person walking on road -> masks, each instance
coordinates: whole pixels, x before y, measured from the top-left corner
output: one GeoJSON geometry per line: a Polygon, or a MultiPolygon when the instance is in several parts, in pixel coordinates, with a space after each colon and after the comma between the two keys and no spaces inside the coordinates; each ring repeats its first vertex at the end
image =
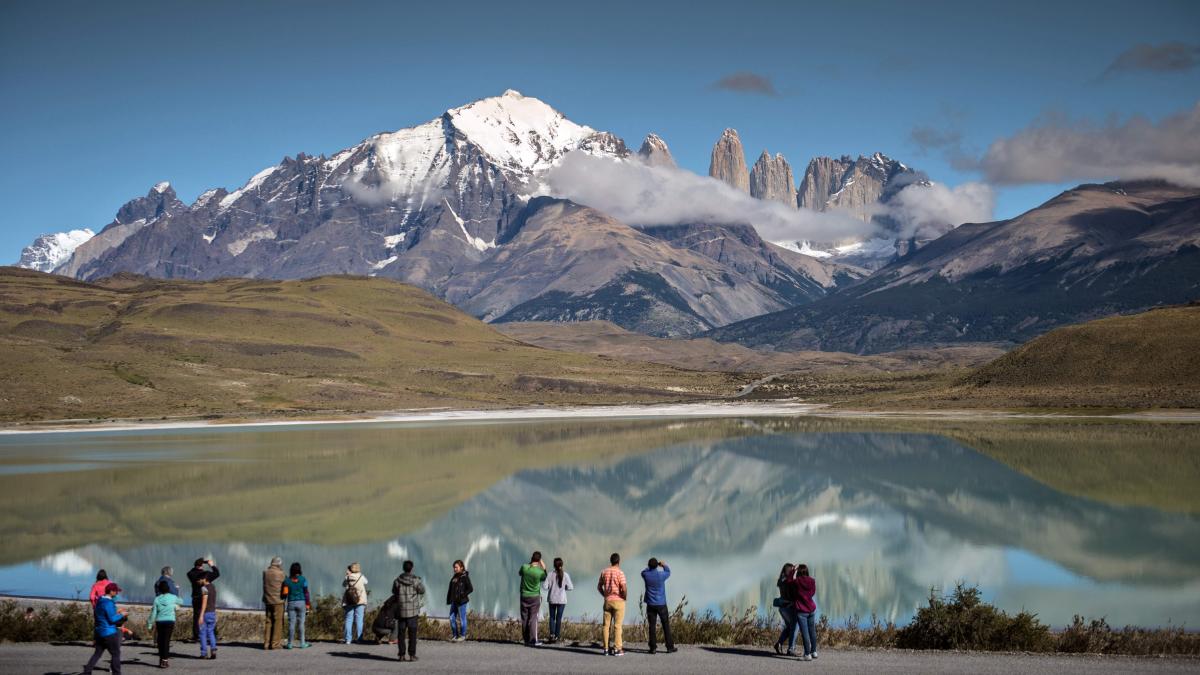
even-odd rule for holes
{"type": "Polygon", "coordinates": [[[268,567],[262,573],[262,600],[265,612],[264,617],[264,629],[263,646],[264,650],[280,649],[282,645],[283,628],[285,619],[285,603],[282,592],[283,583],[286,577],[282,569],[282,559],[276,556],[271,559],[268,567]]]}
{"type": "Polygon", "coordinates": [[[447,603],[450,609],[450,624],[453,642],[460,642],[466,640],[469,596],[474,590],[463,560],[456,560],[453,564],[453,575],[449,583],[447,594],[447,603]]]}
{"type": "Polygon", "coordinates": [[[817,638],[815,628],[817,606],[815,600],[815,581],[809,574],[808,566],[800,563],[796,570],[796,575],[793,582],[796,590],[797,598],[796,603],[798,624],[803,643],[804,653],[800,660],[810,661],[818,658],[817,645],[817,638]]]}
{"type": "Polygon", "coordinates": [[[561,638],[562,619],[567,601],[567,592],[574,590],[570,575],[564,570],[564,563],[562,558],[554,558],[553,563],[553,571],[543,583],[543,589],[547,590],[547,600],[549,607],[549,639],[551,643],[558,642],[561,638]]]}
{"type": "Polygon", "coordinates": [[[355,562],[349,565],[342,584],[344,589],[343,598],[343,607],[345,611],[344,630],[344,643],[361,642],[364,629],[363,623],[368,596],[367,586],[368,580],[362,573],[359,563],[355,562]],[[355,633],[355,624],[358,625],[355,633]]]}
{"type": "Polygon", "coordinates": [[[414,564],[410,559],[402,564],[403,573],[394,580],[392,592],[396,600],[396,617],[399,634],[398,647],[398,657],[400,661],[417,661],[416,649],[420,610],[424,604],[426,590],[421,577],[413,575],[414,564]]]}
{"type": "Polygon", "coordinates": [[[671,573],[669,566],[664,562],[651,557],[648,562],[647,569],[643,570],[641,574],[645,584],[645,590],[644,601],[647,609],[649,653],[654,655],[657,651],[656,628],[656,620],[661,620],[665,645],[667,654],[676,652],[670,628],[669,618],[670,614],[668,609],[666,597],[665,584],[671,573]]]}
{"type": "Polygon", "coordinates": [[[288,639],[285,649],[292,649],[297,626],[299,630],[299,642],[298,647],[302,649],[310,647],[305,638],[305,626],[307,613],[311,608],[311,601],[308,583],[302,572],[302,568],[300,562],[293,562],[290,566],[288,577],[284,581],[282,587],[282,595],[286,603],[288,619],[288,639]]]}
{"type": "Polygon", "coordinates": [[[627,584],[625,574],[620,568],[620,555],[614,552],[610,557],[610,566],[602,571],[596,588],[604,599],[602,633],[602,645],[606,654],[614,656],[623,656],[623,623],[627,594],[627,584]],[[610,625],[613,633],[613,647],[609,649],[610,625]]]}
{"type": "Polygon", "coordinates": [[[520,594],[520,612],[523,640],[526,646],[536,647],[543,645],[538,639],[538,619],[540,610],[542,582],[547,578],[547,571],[540,551],[535,551],[531,556],[530,562],[520,567],[518,574],[521,581],[520,594]]]}
{"type": "Polygon", "coordinates": [[[170,646],[176,621],[176,608],[184,606],[184,602],[177,594],[172,592],[169,583],[164,579],[160,579],[156,584],[155,588],[156,596],[151,608],[146,625],[148,631],[154,630],[156,645],[159,656],[159,668],[169,668],[170,646]]]}
{"type": "Polygon", "coordinates": [[[786,641],[786,655],[795,656],[794,648],[798,623],[796,603],[798,597],[794,583],[795,565],[791,563],[786,563],[781,570],[777,582],[779,596],[774,602],[784,622],[783,628],[776,642],[773,646],[776,653],[783,655],[783,647],[786,641]]]}
{"type": "Polygon", "coordinates": [[[90,675],[103,654],[107,651],[110,655],[111,662],[110,671],[113,675],[121,675],[121,648],[122,634],[121,625],[127,618],[126,613],[116,607],[115,599],[122,589],[115,583],[109,582],[95,604],[94,615],[94,653],[82,670],[85,675],[90,675]]]}
{"type": "Polygon", "coordinates": [[[98,600],[104,596],[107,585],[110,583],[106,570],[100,568],[96,575],[96,579],[89,592],[89,601],[93,609],[97,606],[98,600]]]}
{"type": "Polygon", "coordinates": [[[211,581],[215,581],[220,575],[220,571],[211,559],[199,558],[194,561],[194,567],[186,574],[191,586],[191,595],[193,614],[192,630],[194,640],[198,641],[199,639],[202,618],[200,609],[201,605],[203,581],[206,577],[211,581]]]}

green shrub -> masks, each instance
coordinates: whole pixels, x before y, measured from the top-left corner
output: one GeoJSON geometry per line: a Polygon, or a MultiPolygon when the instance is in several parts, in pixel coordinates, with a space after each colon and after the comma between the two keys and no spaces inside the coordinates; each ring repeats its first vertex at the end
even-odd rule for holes
{"type": "Polygon", "coordinates": [[[982,602],[979,588],[959,584],[948,598],[931,591],[928,605],[919,609],[912,622],[897,632],[896,645],[902,648],[917,649],[1008,651],[1054,651],[1055,641],[1048,626],[1041,623],[1033,614],[1022,612],[1012,617],[992,605],[982,602]]]}

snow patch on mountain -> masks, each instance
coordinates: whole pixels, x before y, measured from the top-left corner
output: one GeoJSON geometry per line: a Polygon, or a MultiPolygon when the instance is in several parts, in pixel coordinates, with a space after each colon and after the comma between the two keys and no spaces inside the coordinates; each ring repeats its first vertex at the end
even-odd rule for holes
{"type": "Polygon", "coordinates": [[[502,96],[485,99],[448,111],[447,116],[455,128],[500,166],[511,171],[528,174],[547,169],[566,152],[576,147],[596,131],[592,128],[576,124],[542,101],[527,97],[510,88],[502,96]]]}
{"type": "Polygon", "coordinates": [[[64,232],[43,234],[36,238],[32,244],[23,249],[15,266],[45,272],[50,272],[67,260],[78,246],[95,236],[92,230],[84,228],[64,232]]]}
{"type": "Polygon", "coordinates": [[[241,188],[227,195],[219,201],[220,208],[226,208],[234,203],[244,195],[255,190],[280,167],[273,166],[263,170],[256,174],[241,188]]]}

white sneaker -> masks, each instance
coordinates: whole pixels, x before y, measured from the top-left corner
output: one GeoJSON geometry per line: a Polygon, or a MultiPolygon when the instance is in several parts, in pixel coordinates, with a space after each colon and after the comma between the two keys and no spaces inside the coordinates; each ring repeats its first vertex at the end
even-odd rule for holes
{"type": "Polygon", "coordinates": [[[813,657],[810,655],[804,655],[798,660],[803,661],[812,661],[813,657]]]}
{"type": "Polygon", "coordinates": [[[815,651],[811,653],[811,655],[812,659],[816,660],[818,657],[818,653],[815,651]]]}

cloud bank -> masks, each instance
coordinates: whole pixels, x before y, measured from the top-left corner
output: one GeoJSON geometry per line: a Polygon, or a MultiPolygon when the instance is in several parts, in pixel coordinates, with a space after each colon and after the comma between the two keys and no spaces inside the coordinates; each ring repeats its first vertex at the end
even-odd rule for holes
{"type": "Polygon", "coordinates": [[[635,160],[621,160],[572,151],[543,177],[542,192],[594,207],[630,225],[663,225],[687,223],[750,224],[768,241],[789,241],[806,240],[827,241],[868,234],[875,229],[872,225],[840,213],[823,213],[805,209],[794,209],[777,202],[756,199],[717,180],[674,167],[651,166],[635,160]]]}
{"type": "Polygon", "coordinates": [[[1139,115],[1122,122],[1114,120],[1099,124],[1086,120],[1071,120],[1061,116],[1044,117],[1011,137],[995,140],[974,167],[981,171],[988,181],[997,184],[1052,183],[1092,180],[1159,178],[1186,186],[1200,186],[1200,102],[1191,108],[1155,122],[1139,115]]]}
{"type": "Polygon", "coordinates": [[[899,238],[933,239],[964,223],[992,221],[995,205],[995,195],[993,189],[984,183],[973,182],[963,184],[952,188],[940,183],[914,183],[902,189],[885,204],[881,206],[881,213],[894,219],[900,226],[899,238]]]}
{"type": "Polygon", "coordinates": [[[1180,42],[1170,42],[1159,45],[1138,44],[1120,54],[1104,72],[1102,78],[1125,72],[1147,71],[1156,72],[1176,72],[1190,70],[1200,65],[1200,45],[1193,45],[1180,42]]]}
{"type": "Polygon", "coordinates": [[[770,96],[778,96],[778,93],[772,81],[766,76],[747,71],[741,71],[721,78],[712,85],[713,89],[770,96]]]}

